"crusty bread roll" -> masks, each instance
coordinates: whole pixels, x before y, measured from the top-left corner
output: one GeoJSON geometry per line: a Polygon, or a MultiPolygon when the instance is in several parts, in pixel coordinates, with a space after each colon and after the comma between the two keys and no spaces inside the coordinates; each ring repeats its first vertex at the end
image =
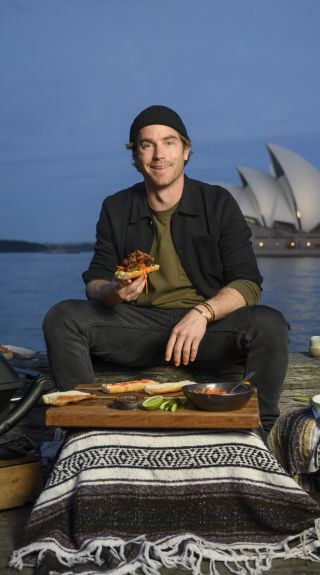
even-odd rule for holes
{"type": "Polygon", "coordinates": [[[152,383],[145,386],[145,392],[151,395],[161,395],[165,393],[174,393],[182,390],[183,386],[193,384],[196,382],[186,380],[184,381],[175,382],[159,383],[152,383]]]}
{"type": "Polygon", "coordinates": [[[145,268],[142,270],[136,270],[127,272],[122,270],[117,270],[115,273],[115,277],[120,280],[124,280],[136,278],[147,273],[147,274],[155,271],[159,271],[160,266],[156,264],[155,265],[149,266],[145,268]]]}
{"type": "Polygon", "coordinates": [[[61,406],[66,405],[70,403],[75,403],[87,399],[95,398],[96,395],[89,393],[79,391],[75,390],[70,390],[63,392],[55,392],[47,394],[42,396],[42,398],[45,404],[55,406],[61,406]]]}
{"type": "Polygon", "coordinates": [[[107,384],[102,384],[102,391],[109,394],[127,393],[130,392],[144,391],[146,385],[151,384],[156,384],[155,380],[145,379],[136,380],[107,384]]]}

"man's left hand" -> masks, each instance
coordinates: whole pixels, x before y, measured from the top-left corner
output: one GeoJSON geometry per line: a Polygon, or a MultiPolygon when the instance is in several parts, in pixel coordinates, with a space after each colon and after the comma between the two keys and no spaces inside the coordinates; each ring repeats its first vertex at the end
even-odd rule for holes
{"type": "Polygon", "coordinates": [[[179,366],[180,364],[187,365],[195,360],[198,352],[199,345],[206,331],[207,321],[205,317],[202,316],[197,312],[191,309],[173,329],[167,344],[165,357],[166,361],[173,360],[175,366],[179,366]]]}

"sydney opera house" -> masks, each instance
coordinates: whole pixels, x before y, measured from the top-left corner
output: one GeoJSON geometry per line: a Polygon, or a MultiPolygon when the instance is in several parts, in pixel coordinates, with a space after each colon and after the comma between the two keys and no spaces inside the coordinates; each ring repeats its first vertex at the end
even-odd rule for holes
{"type": "Polygon", "coordinates": [[[247,167],[237,167],[242,185],[237,185],[219,182],[219,184],[228,189],[237,201],[253,233],[253,245],[256,253],[262,255],[320,255],[320,172],[302,157],[287,149],[275,144],[266,144],[271,161],[270,173],[266,173],[247,167]]]}

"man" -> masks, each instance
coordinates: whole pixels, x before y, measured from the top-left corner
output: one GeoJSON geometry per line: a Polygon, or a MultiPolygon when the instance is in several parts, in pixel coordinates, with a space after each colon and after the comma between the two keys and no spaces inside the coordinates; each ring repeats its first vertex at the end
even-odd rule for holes
{"type": "Polygon", "coordinates": [[[143,177],[143,182],[105,198],[97,226],[95,253],[88,269],[83,275],[86,286],[88,301],[73,300],[62,302],[49,310],[44,322],[44,331],[50,364],[58,387],[68,390],[78,384],[90,384],[95,382],[90,354],[124,365],[145,366],[170,362],[177,366],[194,363],[212,370],[243,362],[246,371],[257,371],[253,382],[257,385],[262,423],[266,431],[270,430],[279,413],[278,402],[287,367],[287,323],[279,312],[266,306],[257,306],[262,281],[250,241],[251,233],[234,199],[225,189],[190,179],[184,173],[191,151],[191,143],[185,126],[179,115],[168,107],[155,105],[143,110],[131,124],[128,148],[132,150],[134,164],[143,177]],[[150,253],[160,265],[160,270],[149,275],[149,291],[145,292],[146,279],[142,276],[121,283],[114,276],[116,266],[122,263],[123,258],[136,249],[150,253]]]}

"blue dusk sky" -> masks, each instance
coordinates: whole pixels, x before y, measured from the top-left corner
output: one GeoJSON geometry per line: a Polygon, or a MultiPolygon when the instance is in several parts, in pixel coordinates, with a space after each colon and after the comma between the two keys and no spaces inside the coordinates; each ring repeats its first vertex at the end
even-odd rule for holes
{"type": "Polygon", "coordinates": [[[0,0],[0,188],[1,192],[0,239],[19,239],[44,242],[94,241],[95,227],[103,198],[141,179],[131,164],[131,154],[124,148],[132,120],[144,108],[152,104],[162,104],[175,108],[184,120],[191,138],[194,152],[187,169],[188,176],[199,179],[240,184],[236,169],[239,164],[268,172],[270,162],[265,146],[266,141],[281,145],[301,155],[320,170],[320,32],[320,0],[141,0],[0,0]]]}

